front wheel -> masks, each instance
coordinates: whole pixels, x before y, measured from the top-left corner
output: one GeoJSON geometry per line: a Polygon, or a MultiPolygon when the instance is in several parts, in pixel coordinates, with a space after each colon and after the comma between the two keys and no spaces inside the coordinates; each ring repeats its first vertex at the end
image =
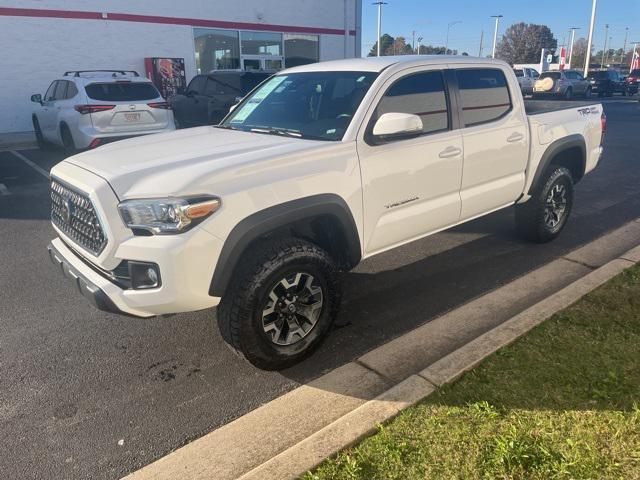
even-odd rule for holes
{"type": "Polygon", "coordinates": [[[297,363],[312,353],[320,344],[328,332],[338,311],[341,297],[341,291],[337,266],[328,253],[312,243],[296,238],[267,241],[247,255],[224,294],[217,313],[219,327],[223,338],[235,352],[242,356],[256,367],[267,370],[279,370],[297,363]]]}
{"type": "Polygon", "coordinates": [[[551,165],[541,180],[541,184],[526,203],[516,205],[516,224],[519,235],[527,240],[539,243],[544,243],[555,239],[560,233],[566,224],[572,208],[574,195],[573,181],[571,173],[567,168],[551,165]]]}

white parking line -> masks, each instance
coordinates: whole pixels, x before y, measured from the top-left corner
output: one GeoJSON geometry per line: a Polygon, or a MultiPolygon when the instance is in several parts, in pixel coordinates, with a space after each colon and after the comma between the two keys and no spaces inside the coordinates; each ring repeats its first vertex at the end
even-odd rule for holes
{"type": "Polygon", "coordinates": [[[11,195],[11,193],[8,189],[5,184],[1,183],[0,184],[0,195],[5,196],[11,195]]]}
{"type": "Polygon", "coordinates": [[[26,157],[20,153],[12,150],[11,153],[19,159],[26,163],[26,164],[34,169],[46,178],[49,179],[50,176],[49,173],[36,164],[31,160],[26,157]]]}

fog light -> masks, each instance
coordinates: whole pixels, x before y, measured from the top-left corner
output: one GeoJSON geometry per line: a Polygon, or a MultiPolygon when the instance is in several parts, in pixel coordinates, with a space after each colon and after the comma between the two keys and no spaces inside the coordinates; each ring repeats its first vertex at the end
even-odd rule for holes
{"type": "Polygon", "coordinates": [[[157,264],[140,262],[129,261],[129,271],[131,282],[131,287],[134,289],[145,289],[156,288],[161,285],[160,274],[157,264]]]}

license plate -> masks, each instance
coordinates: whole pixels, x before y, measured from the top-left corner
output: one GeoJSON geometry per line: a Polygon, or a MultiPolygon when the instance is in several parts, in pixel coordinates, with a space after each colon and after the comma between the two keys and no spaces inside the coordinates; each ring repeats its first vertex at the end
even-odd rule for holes
{"type": "Polygon", "coordinates": [[[124,113],[125,120],[128,122],[139,122],[141,118],[141,114],[139,112],[135,112],[131,113],[127,112],[128,113],[124,113]]]}

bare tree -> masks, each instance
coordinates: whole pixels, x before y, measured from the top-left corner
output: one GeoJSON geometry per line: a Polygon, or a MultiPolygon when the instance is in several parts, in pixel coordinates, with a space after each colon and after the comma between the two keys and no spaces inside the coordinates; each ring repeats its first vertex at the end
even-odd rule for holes
{"type": "Polygon", "coordinates": [[[522,22],[509,26],[498,45],[497,50],[497,57],[511,64],[520,63],[535,63],[539,61],[542,49],[545,48],[554,51],[557,47],[557,41],[554,37],[550,29],[546,25],[528,24],[522,22]]]}

